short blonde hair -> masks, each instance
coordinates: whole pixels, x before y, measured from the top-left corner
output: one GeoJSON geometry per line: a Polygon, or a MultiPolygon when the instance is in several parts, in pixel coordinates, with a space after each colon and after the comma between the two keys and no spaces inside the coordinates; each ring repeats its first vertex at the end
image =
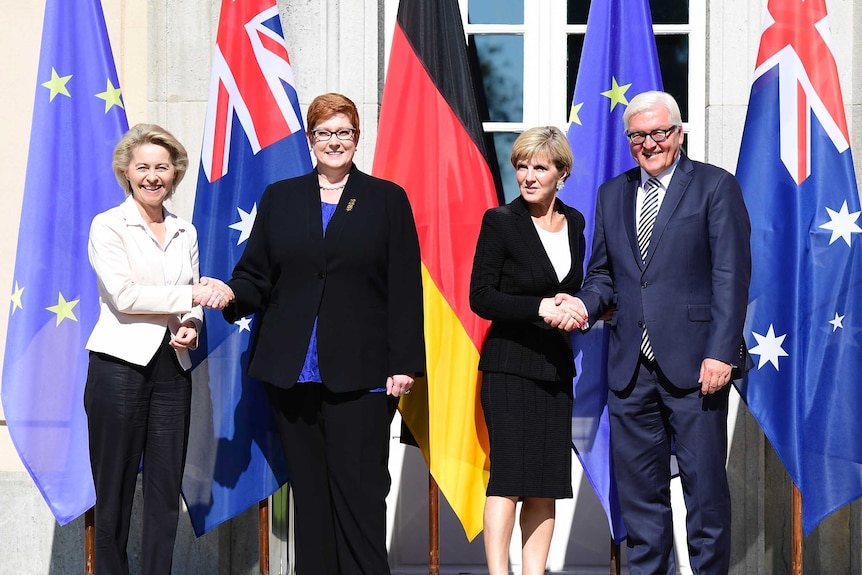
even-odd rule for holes
{"type": "Polygon", "coordinates": [[[519,163],[540,154],[546,154],[559,170],[566,172],[565,179],[570,175],[573,163],[573,155],[568,140],[561,130],[553,126],[533,127],[519,135],[513,145],[510,160],[515,169],[519,163]]]}
{"type": "Polygon", "coordinates": [[[135,149],[145,144],[153,144],[163,147],[169,152],[171,163],[176,173],[173,182],[173,186],[169,193],[169,198],[184,177],[188,167],[188,154],[180,142],[168,131],[157,125],[140,123],[129,129],[120,140],[115,148],[113,156],[112,167],[119,184],[124,190],[127,196],[132,194],[131,185],[126,176],[125,172],[131,162],[135,149]]]}

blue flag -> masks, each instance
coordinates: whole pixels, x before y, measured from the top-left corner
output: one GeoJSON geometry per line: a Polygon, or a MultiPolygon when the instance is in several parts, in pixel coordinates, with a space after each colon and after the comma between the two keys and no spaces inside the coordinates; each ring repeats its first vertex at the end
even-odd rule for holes
{"type": "MultiPolygon", "coordinates": [[[[193,221],[199,233],[201,275],[228,279],[244,248],[257,212],[257,204],[265,187],[272,182],[309,172],[312,167],[298,100],[275,0],[249,0],[242,2],[223,1],[216,44],[193,221]]],[[[262,383],[246,378],[249,342],[256,327],[252,315],[228,325],[220,313],[207,310],[203,336],[195,360],[191,431],[183,487],[183,491],[195,532],[200,535],[272,494],[287,479],[282,450],[262,383]]]]}
{"type": "Polygon", "coordinates": [[[752,277],[745,334],[749,352],[759,360],[739,389],[803,497],[803,529],[808,535],[825,516],[862,495],[862,439],[857,426],[862,408],[862,388],[857,384],[862,370],[862,230],[859,226],[860,206],[836,63],[831,49],[825,0],[769,0],[756,66],[737,170],[752,222],[752,277]]]}
{"type": "Polygon", "coordinates": [[[58,522],[63,526],[94,505],[95,497],[89,458],[86,414],[82,403],[89,356],[84,347],[100,311],[96,278],[88,262],[87,247],[91,219],[98,213],[122,202],[124,195],[111,168],[114,147],[128,127],[100,0],[48,0],[46,5],[24,194],[2,377],[2,401],[9,432],[20,457],[58,522]]]}
{"type": "MultiPolygon", "coordinates": [[[[568,136],[574,155],[572,174],[559,194],[562,200],[580,211],[586,219],[587,263],[592,243],[597,190],[600,184],[634,166],[622,119],[628,99],[641,92],[662,89],[662,85],[648,0],[594,0],[590,7],[585,38],[569,120],[568,136]]],[[[612,537],[616,541],[624,540],[626,533],[619,507],[610,454],[609,426],[607,408],[607,334],[600,320],[587,334],[573,333],[572,340],[576,356],[577,375],[574,381],[573,446],[587,476],[607,514],[612,537]]]]}

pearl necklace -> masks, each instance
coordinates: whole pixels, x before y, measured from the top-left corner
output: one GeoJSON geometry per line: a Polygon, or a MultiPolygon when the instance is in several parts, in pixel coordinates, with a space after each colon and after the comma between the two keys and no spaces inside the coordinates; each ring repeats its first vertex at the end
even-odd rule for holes
{"type": "Polygon", "coordinates": [[[345,183],[335,186],[326,186],[320,185],[319,188],[320,190],[329,191],[334,191],[342,189],[346,186],[346,183],[345,183]]]}

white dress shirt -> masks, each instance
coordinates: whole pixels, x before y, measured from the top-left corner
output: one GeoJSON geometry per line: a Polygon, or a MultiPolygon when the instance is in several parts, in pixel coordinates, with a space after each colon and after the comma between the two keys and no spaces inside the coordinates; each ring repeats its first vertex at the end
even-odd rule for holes
{"type": "MultiPolygon", "coordinates": [[[[137,365],[148,365],[162,342],[167,328],[174,335],[182,324],[191,321],[199,333],[203,319],[203,308],[192,305],[192,286],[200,279],[197,234],[194,226],[164,209],[166,231],[164,245],[160,244],[144,221],[133,198],[129,196],[122,204],[97,215],[91,224],[88,248],[89,260],[97,276],[101,310],[100,315],[86,346],[88,350],[107,354],[137,365]]],[[[192,366],[187,350],[175,350],[184,370],[192,366]]]]}

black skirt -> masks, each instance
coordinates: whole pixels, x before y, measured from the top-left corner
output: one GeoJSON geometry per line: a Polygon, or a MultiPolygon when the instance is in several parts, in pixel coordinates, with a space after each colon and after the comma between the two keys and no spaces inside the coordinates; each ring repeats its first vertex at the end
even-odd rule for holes
{"type": "Polygon", "coordinates": [[[484,372],[481,393],[481,401],[489,433],[490,447],[490,477],[486,495],[511,497],[572,498],[571,472],[572,452],[572,383],[538,381],[504,373],[484,372]]]}

